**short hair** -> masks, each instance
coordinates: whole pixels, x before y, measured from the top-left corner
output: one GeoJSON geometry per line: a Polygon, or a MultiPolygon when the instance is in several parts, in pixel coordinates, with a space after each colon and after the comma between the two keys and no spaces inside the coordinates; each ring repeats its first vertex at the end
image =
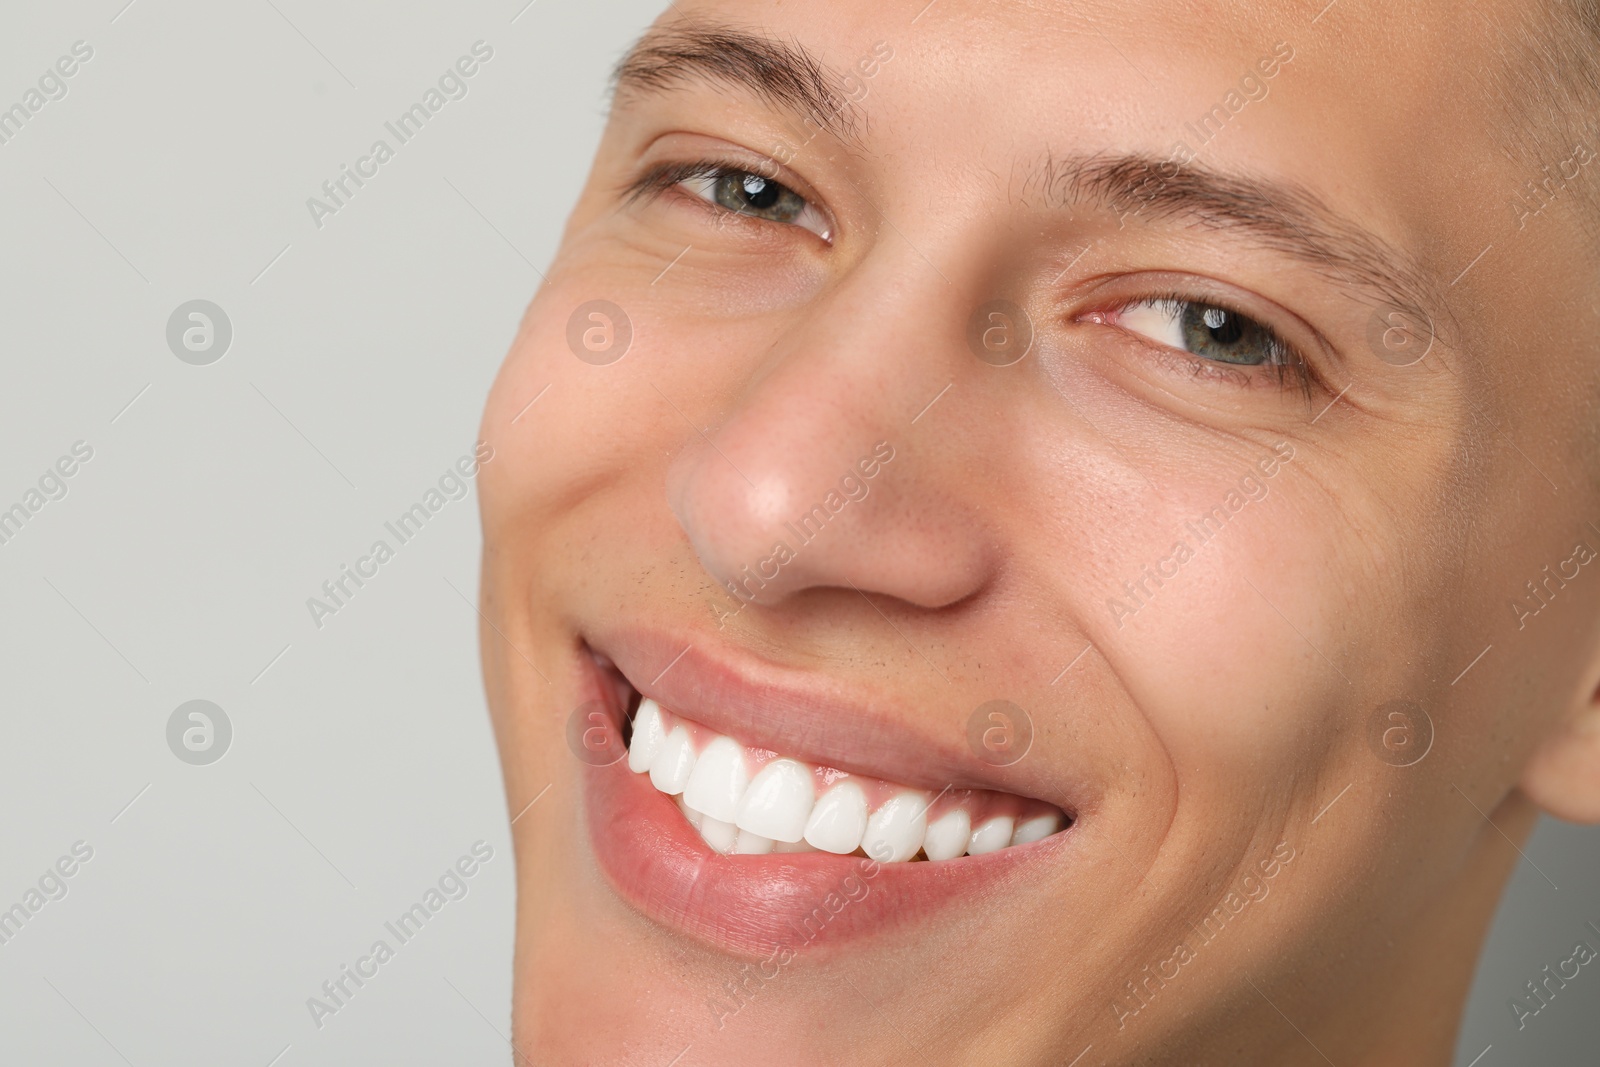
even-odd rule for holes
{"type": "MultiPolygon", "coordinates": [[[[1513,2],[1498,8],[1477,7],[1505,46],[1500,50],[1505,60],[1494,77],[1499,84],[1488,87],[1508,106],[1507,139],[1514,159],[1528,169],[1528,180],[1538,184],[1545,178],[1545,170],[1581,150],[1584,156],[1600,153],[1600,0],[1541,0],[1531,3],[1513,2]]],[[[1584,176],[1561,190],[1572,194],[1590,235],[1600,242],[1600,168],[1584,167],[1584,176]]]]}

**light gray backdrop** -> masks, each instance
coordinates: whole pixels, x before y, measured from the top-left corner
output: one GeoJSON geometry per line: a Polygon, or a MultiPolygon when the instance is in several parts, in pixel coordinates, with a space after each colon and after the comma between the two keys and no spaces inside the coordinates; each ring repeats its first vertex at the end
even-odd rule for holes
{"type": "MultiPolygon", "coordinates": [[[[608,67],[662,5],[660,0],[462,0],[428,5],[300,0],[87,0],[6,7],[0,18],[0,108],[23,105],[0,147],[0,510],[22,504],[28,519],[0,545],[4,741],[0,743],[0,910],[20,903],[28,918],[0,947],[0,1063],[157,1066],[506,1063],[513,898],[508,825],[475,659],[476,502],[469,483],[332,612],[314,622],[305,604],[377,540],[471,448],[481,401],[583,178],[600,128],[608,67]],[[332,1013],[314,1019],[306,1002],[368,949],[475,846],[493,856],[445,885],[437,912],[332,1013]],[[493,53],[406,144],[385,129],[480,40],[493,53]],[[306,204],[383,137],[396,151],[333,212],[314,220],[306,204]]],[[[1591,968],[1518,1034],[1506,1001],[1600,920],[1596,834],[1547,824],[1528,848],[1480,974],[1458,1065],[1594,1064],[1600,1041],[1600,968],[1591,968]]]]}

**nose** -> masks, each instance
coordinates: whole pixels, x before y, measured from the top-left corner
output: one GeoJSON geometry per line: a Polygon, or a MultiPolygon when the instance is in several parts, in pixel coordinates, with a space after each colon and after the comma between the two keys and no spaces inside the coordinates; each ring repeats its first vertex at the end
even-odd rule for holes
{"type": "Polygon", "coordinates": [[[936,420],[918,415],[960,372],[961,327],[944,321],[952,304],[942,278],[908,284],[916,265],[888,261],[873,267],[861,263],[847,280],[807,309],[803,320],[789,323],[757,375],[754,368],[735,386],[738,396],[723,423],[678,456],[668,474],[669,504],[708,574],[744,602],[774,605],[803,590],[832,587],[890,596],[921,609],[938,609],[972,596],[989,580],[992,562],[975,488],[977,472],[936,420]]]}

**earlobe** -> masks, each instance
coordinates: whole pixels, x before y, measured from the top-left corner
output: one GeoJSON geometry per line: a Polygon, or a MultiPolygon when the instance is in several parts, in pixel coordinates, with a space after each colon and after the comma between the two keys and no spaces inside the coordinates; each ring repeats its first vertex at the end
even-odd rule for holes
{"type": "Polygon", "coordinates": [[[1587,706],[1564,725],[1556,727],[1535,752],[1525,768],[1519,784],[1523,792],[1546,812],[1558,818],[1579,823],[1600,824],[1600,691],[1591,697],[1587,706]]]}

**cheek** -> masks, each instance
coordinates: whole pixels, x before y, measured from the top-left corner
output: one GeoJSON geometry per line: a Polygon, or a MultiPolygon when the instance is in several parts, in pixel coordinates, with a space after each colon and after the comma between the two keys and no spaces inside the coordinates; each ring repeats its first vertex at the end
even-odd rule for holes
{"type": "Polygon", "coordinates": [[[1056,596],[1074,605],[1074,620],[1094,644],[1127,697],[1128,715],[1143,722],[1174,767],[1186,796],[1256,790],[1267,780],[1283,781],[1311,760],[1325,758],[1356,692],[1312,643],[1337,663],[1347,654],[1348,585],[1367,586],[1368,578],[1338,565],[1339,551],[1330,531],[1343,528],[1319,513],[1292,463],[1276,474],[1264,499],[1250,500],[1238,487],[1271,444],[1223,444],[1190,428],[1150,425],[1178,459],[1122,458],[1115,452],[1069,437],[1070,464],[1052,457],[1053,474],[1040,468],[1036,484],[1063,481],[1062,470],[1071,470],[1071,485],[1056,495],[1042,494],[1050,515],[1010,522],[1011,528],[1051,531],[1028,548],[1042,574],[1054,563],[1056,596]],[[1129,472],[1135,462],[1151,481],[1129,472]]]}
{"type": "Polygon", "coordinates": [[[669,286],[667,281],[686,266],[682,261],[652,286],[665,264],[647,261],[636,251],[610,249],[606,257],[592,255],[550,271],[553,280],[533,300],[494,384],[484,413],[481,436],[495,447],[496,458],[478,476],[487,536],[494,537],[499,524],[514,523],[518,530],[504,533],[525,539],[529,524],[568,513],[618,492],[628,493],[634,514],[664,512],[669,463],[698,428],[709,426],[758,369],[754,356],[767,351],[782,328],[780,318],[751,312],[738,316],[704,311],[701,285],[669,286]]]}

